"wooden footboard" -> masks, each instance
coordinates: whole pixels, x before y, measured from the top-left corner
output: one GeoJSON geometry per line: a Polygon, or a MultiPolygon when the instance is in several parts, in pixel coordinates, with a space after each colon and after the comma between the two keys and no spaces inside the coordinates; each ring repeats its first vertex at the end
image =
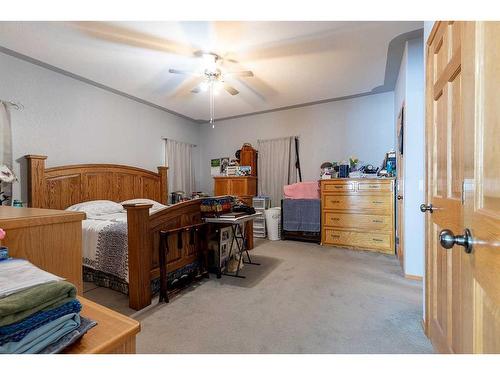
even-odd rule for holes
{"type": "MultiPolygon", "coordinates": [[[[26,155],[28,170],[28,203],[30,207],[60,209],[64,209],[76,203],[93,200],[109,200],[117,202],[137,198],[150,198],[166,205],[168,196],[167,185],[167,167],[161,166],[154,172],[131,166],[108,164],[88,164],[70,165],[46,168],[45,163],[47,157],[42,155],[26,155]]],[[[149,209],[152,205],[127,205],[128,235],[129,291],[129,306],[137,310],[151,304],[151,281],[159,277],[158,249],[159,245],[159,231],[201,222],[199,199],[173,205],[150,216],[149,209]]],[[[173,237],[167,260],[167,268],[170,273],[195,261],[197,256],[194,246],[190,245],[186,234],[182,248],[178,249],[177,242],[173,237]]]]}
{"type": "MultiPolygon", "coordinates": [[[[176,204],[157,212],[150,216],[149,211],[150,205],[123,205],[127,212],[128,234],[129,292],[129,307],[138,310],[148,306],[151,302],[151,281],[159,277],[159,265],[158,252],[160,239],[159,232],[163,230],[173,229],[183,226],[201,223],[200,205],[201,200],[197,199],[176,204]]],[[[179,269],[197,260],[197,252],[194,246],[189,244],[188,232],[183,234],[182,248],[178,248],[178,242],[175,236],[169,239],[169,247],[170,251],[167,257],[167,268],[169,272],[179,269]]]]}

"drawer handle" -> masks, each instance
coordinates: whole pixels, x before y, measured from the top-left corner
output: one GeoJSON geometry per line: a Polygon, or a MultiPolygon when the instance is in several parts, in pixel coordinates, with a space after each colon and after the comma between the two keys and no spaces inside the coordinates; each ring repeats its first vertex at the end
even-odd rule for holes
{"type": "Polygon", "coordinates": [[[372,203],[377,204],[383,204],[383,202],[381,201],[372,201],[372,203]]]}
{"type": "Polygon", "coordinates": [[[377,220],[375,219],[371,221],[374,223],[383,223],[383,221],[381,220],[377,220]]]}
{"type": "Polygon", "coordinates": [[[341,220],[337,217],[332,217],[331,220],[334,221],[338,221],[341,220]]]}
{"type": "Polygon", "coordinates": [[[334,238],[340,238],[340,235],[336,235],[332,234],[331,237],[334,238]]]}
{"type": "Polygon", "coordinates": [[[375,238],[372,238],[373,241],[378,242],[383,242],[383,240],[375,238]]]}
{"type": "Polygon", "coordinates": [[[378,185],[369,185],[369,188],[380,188],[380,186],[378,185]]]}
{"type": "Polygon", "coordinates": [[[338,200],[330,200],[331,203],[340,203],[340,201],[338,200]]]}

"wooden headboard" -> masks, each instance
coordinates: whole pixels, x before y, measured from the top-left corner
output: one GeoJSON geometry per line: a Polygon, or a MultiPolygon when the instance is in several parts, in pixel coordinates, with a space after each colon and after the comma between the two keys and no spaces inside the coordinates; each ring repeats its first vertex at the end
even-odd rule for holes
{"type": "Polygon", "coordinates": [[[32,155],[26,155],[28,166],[28,207],[59,209],[64,209],[74,204],[86,201],[97,200],[109,200],[117,202],[137,198],[146,198],[155,200],[167,205],[168,190],[167,177],[167,167],[158,167],[158,173],[139,168],[129,166],[109,164],[84,164],[45,168],[45,161],[48,156],[32,155]]]}

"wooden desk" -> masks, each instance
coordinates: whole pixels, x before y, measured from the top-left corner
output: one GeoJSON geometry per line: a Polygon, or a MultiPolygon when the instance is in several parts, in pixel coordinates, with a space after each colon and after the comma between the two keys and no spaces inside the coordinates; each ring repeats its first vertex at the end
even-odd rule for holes
{"type": "Polygon", "coordinates": [[[70,347],[66,349],[65,354],[135,354],[136,350],[136,336],[140,331],[140,323],[134,320],[78,295],[78,300],[82,303],[83,307],[81,315],[98,322],[98,325],[90,330],[78,341],[70,347]]]}
{"type": "Polygon", "coordinates": [[[72,212],[57,210],[30,208],[22,208],[3,206],[0,209],[0,228],[6,229],[7,234],[1,245],[9,247],[9,254],[14,257],[27,259],[35,265],[47,271],[62,277],[76,286],[79,293],[83,293],[82,268],[82,226],[81,221],[86,218],[83,212],[72,212]]]}

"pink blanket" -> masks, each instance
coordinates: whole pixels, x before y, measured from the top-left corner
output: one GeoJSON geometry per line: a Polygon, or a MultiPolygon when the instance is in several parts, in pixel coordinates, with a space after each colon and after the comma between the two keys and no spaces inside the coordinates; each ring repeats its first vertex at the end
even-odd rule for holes
{"type": "Polygon", "coordinates": [[[319,184],[317,181],[310,181],[308,182],[302,182],[284,186],[284,192],[285,198],[290,199],[320,199],[319,184]]]}

